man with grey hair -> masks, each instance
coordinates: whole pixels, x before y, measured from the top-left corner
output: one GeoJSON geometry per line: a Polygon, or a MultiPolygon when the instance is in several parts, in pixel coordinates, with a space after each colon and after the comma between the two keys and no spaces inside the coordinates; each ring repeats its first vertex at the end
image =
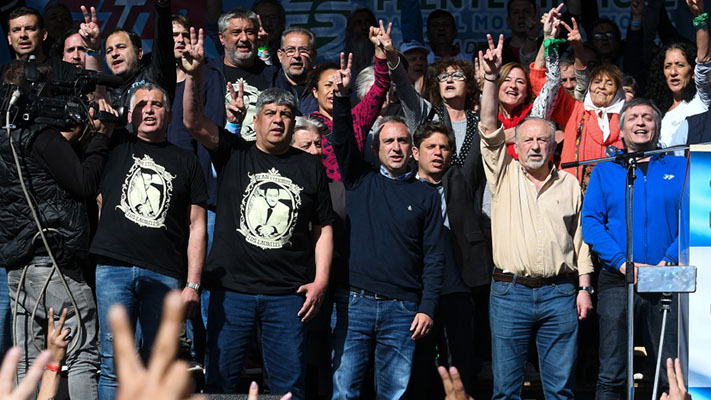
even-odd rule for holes
{"type": "Polygon", "coordinates": [[[350,242],[348,270],[336,288],[331,323],[333,334],[332,366],[333,370],[333,399],[359,398],[371,350],[374,348],[375,388],[378,398],[399,399],[405,394],[410,378],[416,341],[428,334],[431,329],[442,282],[444,263],[444,253],[441,245],[443,224],[440,196],[436,189],[418,180],[408,164],[411,155],[412,139],[404,118],[391,116],[382,117],[375,125],[372,149],[377,153],[381,166],[379,170],[364,161],[356,143],[348,93],[351,77],[351,61],[347,66],[342,53],[341,67],[334,75],[333,132],[330,138],[346,191],[346,205],[350,242]]]}
{"type": "Polygon", "coordinates": [[[265,64],[258,56],[258,33],[260,29],[260,24],[256,13],[250,10],[241,8],[234,8],[220,15],[218,22],[218,33],[219,39],[224,49],[224,55],[222,59],[212,59],[209,64],[221,71],[225,80],[222,95],[225,99],[226,108],[232,99],[232,92],[231,87],[237,88],[239,80],[243,82],[243,98],[247,116],[241,126],[241,130],[237,130],[236,124],[227,122],[225,127],[231,132],[239,134],[248,141],[256,140],[253,118],[256,114],[255,109],[257,98],[262,91],[272,86],[272,79],[277,68],[265,64]]]}
{"type": "Polygon", "coordinates": [[[492,278],[489,310],[492,341],[492,363],[494,383],[492,399],[520,398],[529,343],[534,338],[538,349],[545,398],[573,398],[574,373],[576,364],[578,320],[586,318],[592,308],[590,275],[593,271],[588,247],[583,241],[581,226],[582,193],[578,181],[569,173],[558,170],[550,160],[555,147],[555,127],[548,121],[538,118],[528,118],[516,128],[515,149],[519,159],[515,160],[506,150],[504,129],[498,120],[498,92],[496,82],[502,64],[503,34],[497,47],[488,36],[488,48],[483,58],[484,86],[482,96],[479,129],[484,170],[491,192],[492,243],[495,268],[492,278]]]}
{"type": "MultiPolygon", "coordinates": [[[[600,367],[597,384],[596,399],[621,399],[625,391],[625,368],[627,347],[626,288],[625,282],[627,237],[626,232],[626,187],[627,167],[620,162],[600,163],[593,169],[584,200],[582,215],[583,237],[600,261],[602,267],[598,279],[598,305],[597,310],[600,332],[599,355],[600,367]]],[[[635,280],[639,267],[673,265],[678,264],[678,226],[680,203],[686,169],[686,158],[663,154],[658,154],[637,161],[634,199],[633,256],[635,280]]],[[[620,129],[626,152],[656,150],[661,128],[661,113],[653,103],[643,98],[636,98],[627,102],[620,112],[620,129]]],[[[662,316],[660,312],[662,295],[654,293],[636,293],[634,297],[635,329],[655,333],[661,330],[662,316]]],[[[677,341],[675,329],[666,329],[664,340],[663,357],[674,357],[677,341]]],[[[659,351],[658,336],[645,334],[644,341],[652,365],[659,351]]],[[[677,312],[672,311],[667,322],[670,326],[676,326],[677,312]]],[[[666,374],[661,374],[662,387],[667,385],[666,374]]]]}
{"type": "Polygon", "coordinates": [[[143,357],[148,358],[158,329],[163,298],[170,290],[182,289],[181,297],[187,306],[187,318],[199,314],[201,276],[206,248],[206,205],[208,197],[202,172],[198,159],[194,153],[167,142],[167,130],[171,115],[167,91],[153,83],[143,83],[132,90],[127,117],[135,135],[119,132],[103,173],[100,189],[101,203],[101,216],[90,251],[97,257],[96,288],[98,316],[101,332],[101,369],[99,383],[99,398],[103,400],[115,398],[117,384],[113,353],[113,342],[108,323],[109,306],[116,303],[123,304],[127,309],[134,327],[140,320],[143,357]]]}
{"type": "Polygon", "coordinates": [[[272,79],[272,86],[286,90],[292,93],[297,100],[299,111],[302,115],[308,116],[313,112],[318,110],[318,103],[307,84],[307,80],[309,73],[312,69],[317,52],[314,46],[315,42],[314,34],[308,29],[301,27],[290,27],[284,31],[281,37],[281,46],[278,51],[281,68],[275,73],[272,79]]]}
{"type": "Polygon", "coordinates": [[[264,365],[273,394],[291,392],[294,399],[303,399],[305,395],[305,360],[304,353],[306,322],[318,313],[328,283],[332,251],[332,209],[325,170],[319,158],[290,146],[293,133],[296,102],[293,95],[281,89],[272,88],[262,91],[255,104],[256,114],[253,118],[256,142],[247,142],[242,137],[228,133],[205,116],[200,91],[204,58],[202,30],[196,38],[194,30],[191,34],[191,48],[183,53],[187,75],[183,98],[184,123],[193,136],[209,150],[218,175],[218,198],[214,241],[205,268],[205,284],[210,290],[208,313],[206,370],[206,393],[230,393],[236,391],[244,360],[260,326],[264,365]]]}

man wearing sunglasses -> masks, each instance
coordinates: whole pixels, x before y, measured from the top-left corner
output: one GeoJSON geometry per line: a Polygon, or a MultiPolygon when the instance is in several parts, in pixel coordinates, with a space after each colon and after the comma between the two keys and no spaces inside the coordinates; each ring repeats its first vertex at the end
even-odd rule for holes
{"type": "Polygon", "coordinates": [[[281,37],[281,45],[278,51],[278,55],[281,67],[274,75],[272,79],[272,87],[280,88],[291,92],[297,100],[298,109],[301,114],[307,116],[319,109],[317,101],[307,86],[307,77],[313,66],[313,61],[316,57],[317,53],[314,47],[315,37],[311,31],[302,27],[290,27],[284,31],[281,37]]]}

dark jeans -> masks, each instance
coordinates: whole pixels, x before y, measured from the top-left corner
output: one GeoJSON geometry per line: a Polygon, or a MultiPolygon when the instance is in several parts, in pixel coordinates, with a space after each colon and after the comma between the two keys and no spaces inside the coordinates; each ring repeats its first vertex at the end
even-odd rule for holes
{"type": "MultiPolygon", "coordinates": [[[[597,310],[599,320],[600,334],[599,356],[600,364],[597,384],[596,399],[620,399],[626,397],[626,373],[628,348],[627,317],[627,287],[609,287],[599,292],[597,310]]],[[[640,294],[636,293],[634,301],[635,323],[635,329],[640,331],[648,355],[645,365],[645,374],[653,383],[655,366],[659,345],[659,336],[661,332],[662,315],[660,302],[661,294],[646,293],[640,294]]],[[[677,338],[677,297],[674,295],[671,311],[667,318],[660,376],[660,393],[669,385],[666,376],[665,362],[667,357],[676,358],[677,338]]]]}
{"type": "Polygon", "coordinates": [[[244,360],[257,331],[257,325],[261,327],[261,341],[263,353],[263,363],[272,393],[284,394],[291,391],[294,399],[303,399],[305,391],[305,359],[304,355],[306,327],[297,315],[305,300],[301,295],[252,295],[229,291],[213,290],[210,293],[207,336],[206,371],[206,393],[234,393],[242,370],[244,360]]]}
{"type": "Polygon", "coordinates": [[[490,350],[491,338],[488,315],[489,285],[472,288],[469,293],[455,293],[440,296],[434,327],[429,335],[417,341],[413,364],[413,369],[406,397],[411,400],[440,397],[444,394],[439,376],[436,370],[436,365],[452,365],[457,367],[467,394],[474,394],[474,380],[483,362],[490,360],[490,350]]]}
{"type": "Polygon", "coordinates": [[[333,370],[333,400],[342,399],[358,399],[361,395],[361,390],[371,349],[374,349],[375,387],[376,399],[399,399],[405,393],[410,376],[415,345],[411,337],[410,327],[417,312],[418,303],[412,301],[390,300],[381,300],[364,293],[342,289],[336,291],[334,307],[331,322],[333,346],[332,366],[333,370]]]}
{"type": "Polygon", "coordinates": [[[577,286],[570,282],[547,285],[537,288],[531,288],[518,284],[492,281],[490,303],[490,321],[492,337],[492,364],[494,380],[493,399],[520,399],[529,345],[531,338],[535,339],[539,357],[540,372],[546,399],[574,399],[573,390],[575,365],[577,360],[577,343],[578,323],[576,303],[577,286]]]}
{"type": "Polygon", "coordinates": [[[144,360],[148,360],[152,346],[160,324],[162,313],[164,297],[172,290],[181,288],[182,282],[177,279],[143,268],[135,266],[109,265],[97,265],[96,274],[97,285],[96,289],[99,320],[101,331],[101,369],[99,383],[99,399],[104,400],[110,400],[115,398],[117,387],[116,371],[114,363],[113,344],[113,339],[108,322],[108,314],[110,307],[114,304],[120,304],[124,306],[134,328],[140,321],[140,333],[135,339],[142,339],[142,354],[144,360]]]}

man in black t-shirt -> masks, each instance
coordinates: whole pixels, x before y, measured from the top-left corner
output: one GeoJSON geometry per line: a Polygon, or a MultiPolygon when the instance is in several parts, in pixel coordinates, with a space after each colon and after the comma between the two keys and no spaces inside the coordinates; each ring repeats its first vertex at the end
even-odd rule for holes
{"type": "Polygon", "coordinates": [[[201,95],[202,65],[204,58],[202,35],[196,40],[194,29],[191,33],[191,48],[183,53],[186,76],[183,109],[185,127],[209,150],[218,173],[218,206],[214,241],[205,267],[205,284],[211,290],[208,314],[206,392],[235,392],[244,359],[257,327],[260,326],[265,368],[273,394],[291,392],[295,399],[304,399],[304,366],[305,322],[317,313],[322,302],[327,284],[333,247],[332,228],[333,216],[326,174],[319,158],[290,146],[297,103],[291,93],[274,88],[263,91],[257,100],[253,119],[257,142],[249,142],[220,128],[203,114],[201,95]]]}
{"type": "MultiPolygon", "coordinates": [[[[218,20],[219,39],[224,47],[224,59],[214,59],[209,63],[221,71],[225,79],[225,85],[229,82],[236,88],[240,79],[244,84],[244,101],[247,115],[241,127],[241,131],[237,131],[235,125],[228,123],[226,127],[232,132],[240,134],[247,140],[252,141],[256,139],[255,131],[252,120],[255,115],[255,107],[257,98],[261,92],[271,86],[271,79],[277,68],[265,64],[258,56],[257,36],[260,29],[260,24],[256,14],[252,11],[240,8],[235,8],[222,14],[218,20]]],[[[230,90],[224,85],[225,106],[231,101],[230,90]]]]}
{"type": "Polygon", "coordinates": [[[206,211],[207,193],[202,172],[197,157],[191,152],[169,143],[165,138],[170,117],[168,94],[160,87],[148,83],[138,86],[132,93],[128,120],[137,136],[125,134],[111,151],[101,184],[102,207],[97,232],[90,251],[97,256],[96,285],[97,304],[101,332],[101,373],[99,383],[101,398],[113,398],[116,390],[116,373],[113,360],[113,345],[108,324],[108,311],[111,304],[118,303],[125,305],[134,325],[140,320],[142,335],[142,352],[147,359],[159,325],[163,297],[171,290],[183,288],[182,297],[187,305],[187,317],[195,316],[199,310],[199,292],[206,245],[206,211]]]}

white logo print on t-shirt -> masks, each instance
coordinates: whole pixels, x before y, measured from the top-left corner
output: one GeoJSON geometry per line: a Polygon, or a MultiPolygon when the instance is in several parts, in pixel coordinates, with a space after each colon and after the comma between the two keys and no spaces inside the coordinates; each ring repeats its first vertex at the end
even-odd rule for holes
{"type": "Polygon", "coordinates": [[[165,228],[165,218],[170,205],[172,190],[172,181],[175,177],[166,171],[164,167],[155,163],[150,156],[144,155],[142,159],[133,156],[134,163],[129,170],[123,184],[120,204],[116,207],[124,212],[125,217],[140,226],[152,228],[165,228]]]}
{"type": "Polygon", "coordinates": [[[266,173],[248,174],[250,182],[245,190],[241,205],[240,227],[236,230],[243,235],[248,243],[255,245],[263,249],[278,249],[289,243],[298,215],[298,211],[301,204],[300,192],[304,189],[294,184],[291,179],[281,176],[277,170],[273,168],[266,173]]]}

